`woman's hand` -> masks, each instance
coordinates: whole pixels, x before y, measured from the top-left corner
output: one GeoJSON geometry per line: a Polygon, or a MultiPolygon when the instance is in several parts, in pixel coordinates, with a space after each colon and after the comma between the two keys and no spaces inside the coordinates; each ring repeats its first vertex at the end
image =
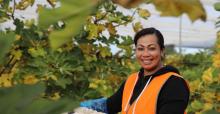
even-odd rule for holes
{"type": "Polygon", "coordinates": [[[106,100],[108,99],[104,98],[99,98],[101,99],[88,100],[80,103],[80,107],[84,107],[95,110],[99,112],[102,112],[107,113],[107,105],[106,100]]]}

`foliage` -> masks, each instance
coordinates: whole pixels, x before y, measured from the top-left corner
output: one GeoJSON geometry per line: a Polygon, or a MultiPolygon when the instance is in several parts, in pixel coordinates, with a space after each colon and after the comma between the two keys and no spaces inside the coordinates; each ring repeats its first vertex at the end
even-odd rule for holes
{"type": "Polygon", "coordinates": [[[219,36],[214,50],[208,50],[194,54],[190,54],[182,55],[176,54],[168,55],[166,58],[166,63],[172,65],[177,66],[180,71],[181,71],[181,75],[187,80],[190,88],[190,102],[187,111],[190,114],[216,114],[220,112],[219,107],[219,93],[220,89],[218,85],[219,85],[220,81],[219,60],[219,36]],[[209,56],[212,54],[214,56],[209,56]]]}
{"type": "Polygon", "coordinates": [[[184,13],[186,13],[189,17],[191,21],[196,21],[194,20],[200,19],[204,21],[206,20],[206,14],[204,9],[200,1],[198,0],[182,0],[178,1],[174,0],[166,0],[166,2],[163,1],[165,0],[152,0],[152,2],[156,7],[156,9],[162,12],[161,15],[164,16],[179,16],[183,14],[184,13]],[[194,7],[191,7],[193,3],[194,7]]]}
{"type": "Polygon", "coordinates": [[[220,2],[218,2],[214,4],[214,8],[218,11],[220,11],[220,2]]]}
{"type": "Polygon", "coordinates": [[[14,87],[10,88],[0,88],[0,103],[1,101],[0,108],[0,113],[3,114],[31,114],[29,113],[36,114],[59,114],[63,112],[70,111],[76,106],[77,102],[69,99],[63,99],[56,101],[54,101],[42,98],[42,93],[44,92],[45,86],[42,84],[39,83],[35,85],[18,85],[14,87]]]}
{"type": "Polygon", "coordinates": [[[63,6],[58,8],[52,9],[41,9],[40,12],[39,23],[40,27],[44,28],[48,28],[50,25],[55,23],[59,21],[65,23],[65,28],[61,30],[56,30],[51,33],[49,38],[51,42],[51,47],[56,48],[67,42],[68,42],[72,41],[72,37],[78,33],[80,29],[79,29],[86,20],[86,18],[90,13],[93,8],[95,3],[88,2],[91,0],[82,0],[78,1],[74,0],[66,0],[64,1],[60,1],[62,5],[63,6]]]}
{"type": "Polygon", "coordinates": [[[190,96],[192,97],[190,107],[188,108],[191,113],[193,112],[205,114],[215,114],[220,113],[220,103],[219,105],[220,99],[220,90],[219,86],[220,82],[220,31],[217,32],[217,37],[215,45],[213,54],[211,57],[211,65],[208,65],[208,68],[205,69],[202,74],[200,79],[195,80],[195,81],[190,83],[192,87],[195,87],[191,90],[193,94],[190,96]]]}
{"type": "Polygon", "coordinates": [[[3,61],[4,56],[7,52],[8,54],[8,50],[9,51],[11,46],[9,46],[13,43],[14,39],[14,33],[7,33],[9,34],[4,33],[0,33],[1,34],[0,37],[0,65],[3,61]]]}
{"type": "MultiPolygon", "coordinates": [[[[147,3],[153,3],[157,10],[159,10],[161,12],[161,16],[179,16],[183,14],[184,13],[186,13],[189,17],[191,21],[194,21],[198,19],[202,19],[204,22],[206,19],[206,14],[204,9],[200,1],[198,0],[179,0],[181,1],[173,0],[165,0],[167,1],[161,0],[126,0],[112,0],[113,2],[121,5],[127,8],[137,7],[139,4],[144,2],[147,3]],[[193,8],[192,6],[193,3],[193,8]]],[[[218,8],[218,5],[215,6],[218,8]]]]}
{"type": "MultiPolygon", "coordinates": [[[[214,4],[214,7],[216,11],[220,11],[220,2],[218,2],[214,4]]],[[[218,17],[218,18],[215,25],[216,25],[216,28],[219,28],[220,26],[220,17],[218,17]]]]}

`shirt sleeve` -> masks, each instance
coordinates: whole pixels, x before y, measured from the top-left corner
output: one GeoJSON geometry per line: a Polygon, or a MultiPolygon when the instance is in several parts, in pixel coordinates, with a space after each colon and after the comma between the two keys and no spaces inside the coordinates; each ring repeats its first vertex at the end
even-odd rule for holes
{"type": "Polygon", "coordinates": [[[107,99],[107,108],[108,114],[115,114],[121,111],[122,99],[123,91],[125,84],[125,80],[121,85],[119,89],[118,89],[116,93],[115,93],[107,99]]]}
{"type": "Polygon", "coordinates": [[[188,104],[189,98],[189,89],[184,79],[176,76],[171,76],[164,85],[161,90],[159,94],[157,108],[157,114],[184,114],[184,112],[188,104]]]}

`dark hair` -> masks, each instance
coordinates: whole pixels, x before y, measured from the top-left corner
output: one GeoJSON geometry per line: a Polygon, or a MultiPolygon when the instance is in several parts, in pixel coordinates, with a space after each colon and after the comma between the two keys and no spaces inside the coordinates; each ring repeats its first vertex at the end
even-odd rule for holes
{"type": "Polygon", "coordinates": [[[158,44],[159,44],[161,50],[163,50],[165,48],[164,44],[164,40],[163,36],[160,31],[152,27],[148,28],[145,28],[136,33],[135,37],[134,38],[135,47],[137,44],[137,42],[140,37],[147,35],[154,35],[152,34],[156,35],[158,44]]]}

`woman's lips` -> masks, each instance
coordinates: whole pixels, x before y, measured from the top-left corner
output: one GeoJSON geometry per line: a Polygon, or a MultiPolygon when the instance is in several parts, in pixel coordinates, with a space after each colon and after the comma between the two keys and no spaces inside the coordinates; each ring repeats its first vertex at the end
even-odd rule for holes
{"type": "Polygon", "coordinates": [[[152,60],[142,60],[142,63],[147,64],[145,65],[151,64],[152,60]]]}

